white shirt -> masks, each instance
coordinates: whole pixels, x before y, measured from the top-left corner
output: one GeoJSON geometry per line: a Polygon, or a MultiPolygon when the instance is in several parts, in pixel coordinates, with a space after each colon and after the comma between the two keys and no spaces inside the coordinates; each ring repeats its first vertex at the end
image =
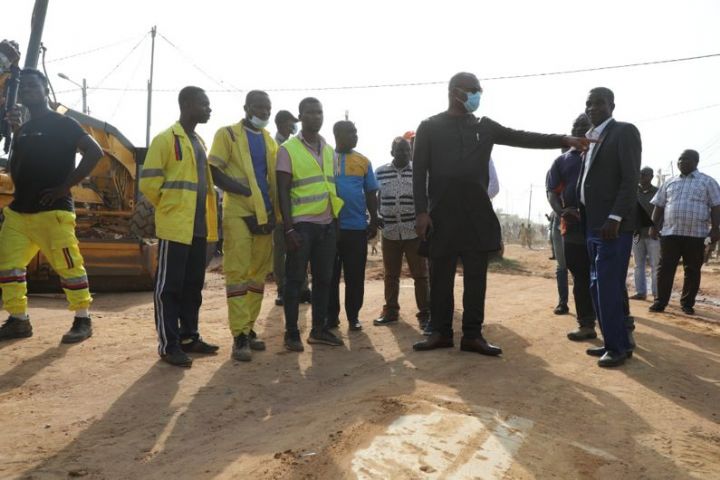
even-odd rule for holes
{"type": "MultiPolygon", "coordinates": [[[[588,148],[588,150],[585,155],[585,166],[581,182],[580,193],[580,202],[585,206],[585,192],[584,187],[586,178],[591,167],[593,158],[593,152],[597,145],[596,143],[591,143],[588,148]]],[[[586,138],[593,140],[597,140],[601,137],[604,130],[613,118],[612,116],[611,116],[598,126],[592,128],[585,134],[586,138]]],[[[610,218],[619,222],[623,218],[616,215],[609,215],[610,218]]]]}
{"type": "Polygon", "coordinates": [[[499,193],[499,182],[496,170],[492,158],[490,158],[489,165],[489,176],[488,195],[491,200],[499,193]]]}

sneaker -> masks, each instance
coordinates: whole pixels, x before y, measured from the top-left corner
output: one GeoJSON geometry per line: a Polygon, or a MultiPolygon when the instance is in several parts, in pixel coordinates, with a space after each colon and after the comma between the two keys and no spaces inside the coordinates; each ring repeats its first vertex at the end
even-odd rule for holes
{"type": "Polygon", "coordinates": [[[359,320],[354,320],[350,322],[349,329],[351,331],[358,331],[362,330],[362,326],[359,320]]]}
{"type": "Polygon", "coordinates": [[[171,352],[161,356],[161,359],[165,362],[171,365],[181,367],[188,368],[192,366],[193,360],[184,352],[180,348],[171,352]]]}
{"type": "Polygon", "coordinates": [[[61,343],[68,344],[80,342],[92,336],[91,318],[87,317],[75,317],[71,329],[61,338],[61,343]]]}
{"type": "Polygon", "coordinates": [[[374,320],[373,321],[373,325],[378,326],[384,326],[398,323],[398,317],[393,315],[383,314],[378,318],[374,320]]]}
{"type": "Polygon", "coordinates": [[[232,358],[236,360],[246,362],[251,361],[252,357],[249,340],[248,336],[244,334],[239,334],[238,336],[234,337],[234,341],[232,351],[232,358]]]}
{"type": "Polygon", "coordinates": [[[21,319],[11,316],[10,315],[0,328],[0,340],[6,340],[31,337],[33,333],[32,327],[30,321],[21,319]]]}
{"type": "Polygon", "coordinates": [[[304,303],[311,304],[312,302],[312,293],[309,289],[302,292],[301,293],[299,301],[300,303],[304,303]]]}
{"type": "Polygon", "coordinates": [[[262,351],[266,350],[266,345],[264,341],[258,339],[256,332],[253,330],[251,330],[249,336],[249,346],[251,350],[258,351],[262,351]]]}
{"type": "Polygon", "coordinates": [[[285,336],[284,341],[285,348],[290,351],[300,352],[304,352],[304,347],[300,338],[299,333],[291,334],[286,332],[285,336]]]}
{"type": "Polygon", "coordinates": [[[219,349],[219,346],[213,345],[206,342],[201,338],[188,343],[181,343],[181,349],[186,353],[192,353],[201,354],[212,355],[216,354],[219,349]]]}
{"type": "Polygon", "coordinates": [[[331,332],[326,329],[325,330],[315,331],[311,331],[311,332],[307,340],[308,343],[313,344],[321,344],[333,346],[343,346],[344,344],[343,340],[339,338],[331,332]]]}
{"type": "Polygon", "coordinates": [[[282,297],[283,296],[278,295],[275,300],[275,305],[278,306],[282,306],[284,305],[284,301],[282,297]]]}

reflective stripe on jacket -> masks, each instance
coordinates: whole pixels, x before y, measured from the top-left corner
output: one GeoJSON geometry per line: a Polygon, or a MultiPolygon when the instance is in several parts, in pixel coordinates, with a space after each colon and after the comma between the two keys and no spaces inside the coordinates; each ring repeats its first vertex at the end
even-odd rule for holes
{"type": "MultiPolygon", "coordinates": [[[[256,215],[259,225],[268,224],[268,215],[262,193],[258,185],[253,164],[248,142],[247,133],[241,122],[234,125],[221,128],[215,134],[209,157],[209,163],[242,185],[249,188],[251,192],[250,197],[229,192],[225,192],[223,200],[223,215],[244,216],[256,215]]],[[[278,203],[276,182],[277,144],[265,129],[261,129],[265,143],[270,201],[278,221],[280,221],[278,203]]]]}
{"type": "Polygon", "coordinates": [[[330,146],[325,145],[322,152],[323,168],[321,169],[317,161],[297,137],[293,137],[283,144],[290,156],[292,167],[292,182],[290,194],[291,202],[291,213],[292,217],[322,214],[327,208],[327,202],[330,201],[332,208],[333,215],[336,219],[344,203],[336,194],[334,171],[334,152],[330,146]]]}
{"type": "MultiPolygon", "coordinates": [[[[140,176],[139,189],[155,207],[156,234],[158,238],[190,245],[193,237],[198,185],[197,164],[192,143],[181,125],[178,121],[173,126],[154,137],[146,156],[140,176]]],[[[212,182],[209,161],[206,166],[207,191],[206,204],[207,241],[217,241],[217,210],[216,197],[212,182]]],[[[203,140],[198,136],[201,146],[205,148],[203,140]]]]}

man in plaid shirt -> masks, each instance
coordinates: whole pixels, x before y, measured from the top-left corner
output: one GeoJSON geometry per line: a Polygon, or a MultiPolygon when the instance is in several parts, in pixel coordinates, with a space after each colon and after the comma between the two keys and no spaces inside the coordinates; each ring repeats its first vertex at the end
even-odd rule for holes
{"type": "Polygon", "coordinates": [[[672,178],[662,185],[651,202],[655,207],[653,213],[653,222],[655,226],[650,229],[650,236],[656,239],[659,231],[661,236],[661,259],[658,271],[658,297],[648,310],[655,312],[663,312],[669,301],[678,262],[682,256],[684,271],[684,282],[680,301],[683,312],[690,315],[694,314],[694,305],[696,296],[699,289],[704,252],[704,241],[707,236],[712,241],[720,240],[720,187],[715,179],[698,171],[699,153],[694,150],[685,150],[678,159],[679,176],[672,178]]]}

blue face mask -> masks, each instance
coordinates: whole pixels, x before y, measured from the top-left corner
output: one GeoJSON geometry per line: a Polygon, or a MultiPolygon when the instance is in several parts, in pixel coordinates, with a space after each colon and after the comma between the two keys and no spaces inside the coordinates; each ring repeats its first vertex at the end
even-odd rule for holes
{"type": "Polygon", "coordinates": [[[469,113],[475,112],[479,107],[482,92],[478,91],[473,93],[466,92],[467,99],[463,103],[466,110],[469,113]]]}

